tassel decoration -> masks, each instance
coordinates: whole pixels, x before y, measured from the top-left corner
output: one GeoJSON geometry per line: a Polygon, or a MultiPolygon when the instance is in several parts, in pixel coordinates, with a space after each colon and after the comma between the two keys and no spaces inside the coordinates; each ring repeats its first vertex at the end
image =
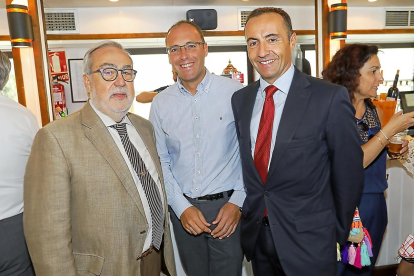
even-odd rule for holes
{"type": "Polygon", "coordinates": [[[348,256],[349,264],[354,265],[355,260],[356,256],[356,250],[353,244],[352,243],[348,250],[348,256]]]}
{"type": "Polygon", "coordinates": [[[359,246],[357,246],[356,253],[355,257],[354,266],[358,268],[362,268],[361,261],[361,247],[359,246]]]}
{"type": "Polygon", "coordinates": [[[356,208],[350,230],[347,244],[339,246],[337,244],[337,260],[342,262],[346,264],[349,264],[357,268],[367,267],[371,265],[371,261],[370,257],[373,257],[373,253],[372,250],[373,246],[372,241],[367,229],[363,225],[360,217],[358,208],[356,208]]]}
{"type": "Polygon", "coordinates": [[[361,265],[364,266],[370,266],[371,264],[371,263],[368,252],[367,247],[367,245],[364,241],[361,246],[361,265]]]}
{"type": "Polygon", "coordinates": [[[339,243],[337,243],[337,261],[341,261],[341,256],[340,247],[339,243]]]}
{"type": "Polygon", "coordinates": [[[366,228],[363,228],[364,233],[367,238],[368,236],[368,239],[371,245],[371,249],[373,246],[372,241],[368,231],[366,228]]]}
{"type": "Polygon", "coordinates": [[[373,257],[373,255],[371,243],[368,237],[367,236],[366,234],[364,238],[364,243],[366,244],[368,255],[369,257],[373,257]]]}
{"type": "Polygon", "coordinates": [[[345,245],[343,246],[343,250],[341,254],[342,260],[342,262],[347,263],[348,263],[348,247],[349,246],[345,245]]]}

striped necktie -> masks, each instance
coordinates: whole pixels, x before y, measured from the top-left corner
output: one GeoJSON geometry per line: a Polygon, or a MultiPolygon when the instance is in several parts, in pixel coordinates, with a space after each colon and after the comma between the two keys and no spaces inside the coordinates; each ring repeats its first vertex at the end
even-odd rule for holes
{"type": "Polygon", "coordinates": [[[156,184],[146,167],[144,162],[140,156],[138,151],[132,143],[129,138],[126,127],[126,123],[121,123],[119,124],[109,126],[117,130],[121,138],[121,141],[129,159],[140,181],[142,186],[150,208],[152,223],[152,244],[155,248],[159,250],[161,245],[164,231],[163,227],[164,221],[164,214],[160,194],[156,184]]]}

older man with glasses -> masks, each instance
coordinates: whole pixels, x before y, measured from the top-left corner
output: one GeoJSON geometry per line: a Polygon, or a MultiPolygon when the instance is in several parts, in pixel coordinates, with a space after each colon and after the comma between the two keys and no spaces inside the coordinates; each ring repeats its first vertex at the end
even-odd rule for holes
{"type": "Polygon", "coordinates": [[[89,100],[79,112],[44,127],[36,136],[26,170],[24,185],[24,199],[25,203],[24,224],[28,247],[37,275],[47,276],[58,275],[99,275],[103,276],[126,275],[159,276],[161,271],[161,254],[164,254],[165,265],[171,275],[176,275],[168,219],[167,204],[164,190],[160,164],[157,156],[153,129],[149,121],[128,112],[134,99],[133,83],[136,73],[133,67],[132,59],[119,43],[106,40],[88,50],[84,58],[84,73],[83,77],[89,100]]]}
{"type": "Polygon", "coordinates": [[[172,222],[178,249],[184,269],[188,275],[202,276],[241,275],[243,256],[240,241],[239,221],[241,214],[240,208],[245,200],[245,192],[241,174],[241,165],[235,125],[231,107],[231,95],[243,86],[239,83],[224,77],[212,75],[205,67],[204,62],[209,51],[201,30],[197,25],[187,21],[180,21],[171,27],[166,36],[166,44],[169,61],[178,75],[177,82],[155,97],[151,107],[150,120],[153,124],[156,135],[158,153],[161,161],[172,222]]]}

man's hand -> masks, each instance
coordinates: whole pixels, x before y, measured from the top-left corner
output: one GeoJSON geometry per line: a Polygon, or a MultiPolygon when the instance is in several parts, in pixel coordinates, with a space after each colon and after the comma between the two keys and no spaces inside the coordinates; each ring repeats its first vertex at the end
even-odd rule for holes
{"type": "Polygon", "coordinates": [[[193,206],[187,208],[182,214],[180,218],[182,225],[187,232],[191,234],[196,235],[200,234],[203,232],[210,233],[211,229],[208,228],[211,224],[206,221],[203,215],[200,210],[193,206]]]}
{"type": "Polygon", "coordinates": [[[210,234],[215,238],[224,239],[222,238],[228,237],[235,232],[236,229],[241,216],[241,213],[239,207],[232,203],[228,202],[221,208],[215,220],[212,224],[218,224],[216,228],[210,234]]]}

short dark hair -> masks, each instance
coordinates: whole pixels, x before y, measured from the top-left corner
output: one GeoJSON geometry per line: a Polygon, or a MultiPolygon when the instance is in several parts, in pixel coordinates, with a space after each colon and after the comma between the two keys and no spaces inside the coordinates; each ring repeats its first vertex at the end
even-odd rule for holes
{"type": "Polygon", "coordinates": [[[167,38],[171,31],[172,30],[184,24],[187,24],[194,27],[199,34],[201,38],[202,42],[205,42],[204,36],[202,31],[199,26],[194,23],[190,21],[184,20],[180,20],[170,27],[166,34],[165,41],[165,45],[167,45],[167,38]]]}
{"type": "Polygon", "coordinates": [[[288,36],[289,41],[293,33],[292,23],[289,14],[282,9],[281,8],[267,7],[263,7],[261,8],[257,8],[251,12],[250,13],[247,18],[246,21],[245,25],[247,25],[247,24],[251,18],[257,17],[263,14],[270,13],[275,13],[281,15],[284,21],[287,30],[288,36]]]}
{"type": "MultiPolygon", "coordinates": [[[[355,101],[355,93],[359,83],[359,78],[361,75],[359,71],[371,57],[378,54],[378,47],[374,45],[360,44],[350,44],[343,47],[335,53],[331,61],[323,71],[322,74],[324,79],[343,86],[347,88],[351,102],[355,101]]],[[[371,101],[367,104],[372,108],[373,108],[371,101]]]]}

